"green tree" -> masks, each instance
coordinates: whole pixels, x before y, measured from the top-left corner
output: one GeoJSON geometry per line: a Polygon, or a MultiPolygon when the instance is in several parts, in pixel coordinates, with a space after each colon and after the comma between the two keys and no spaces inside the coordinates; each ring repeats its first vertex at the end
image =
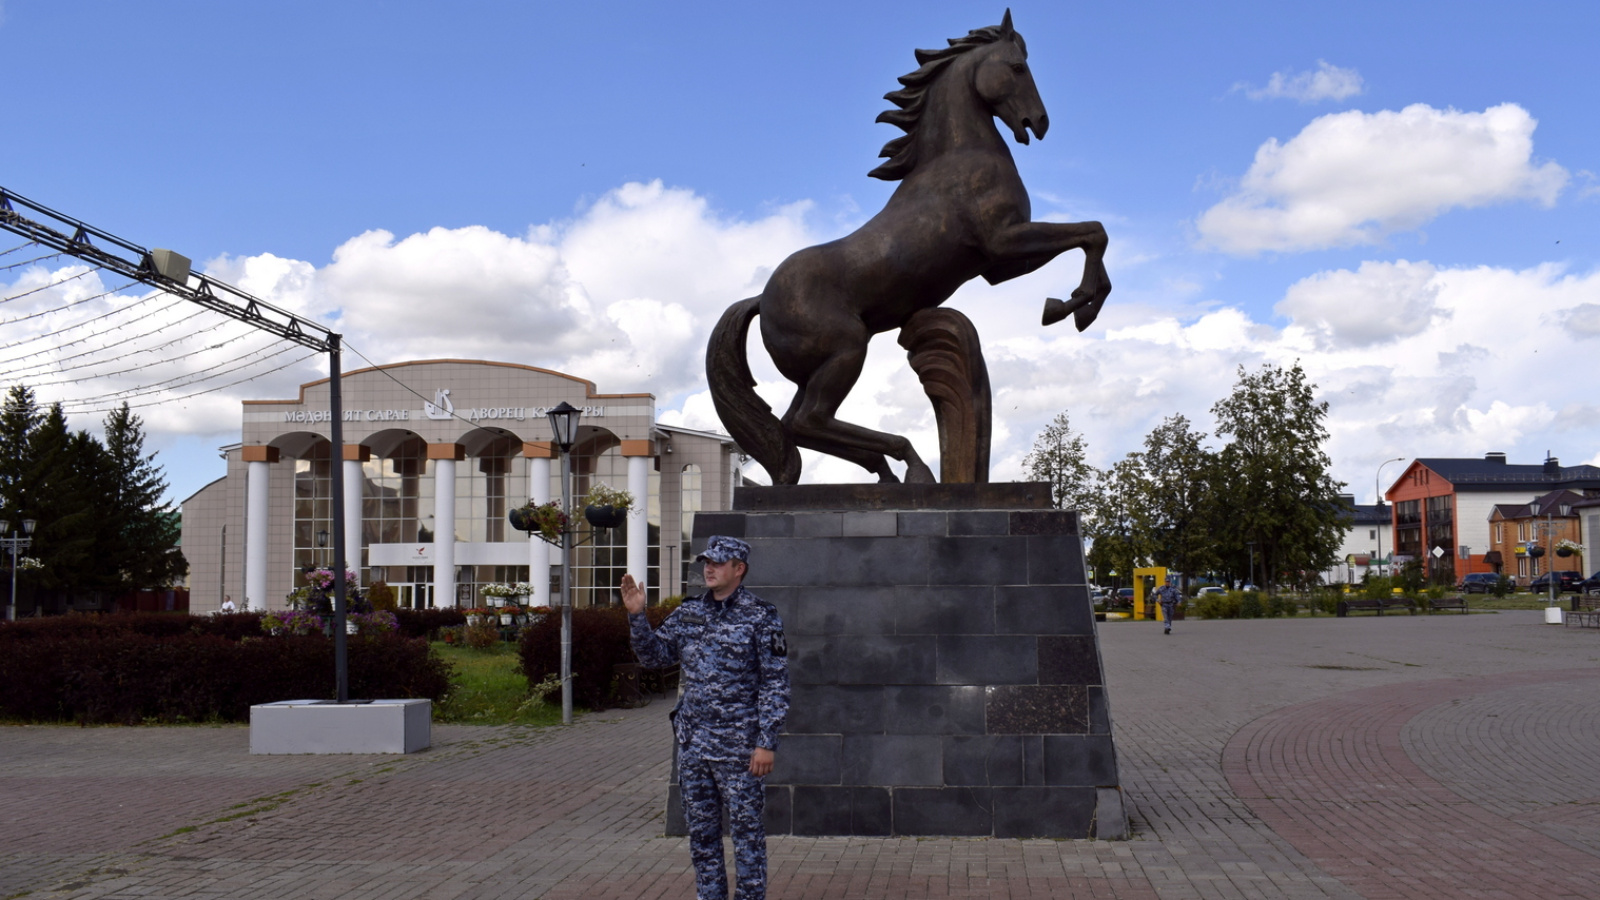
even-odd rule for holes
{"type": "Polygon", "coordinates": [[[33,392],[24,385],[15,385],[7,393],[4,405],[0,409],[0,512],[14,524],[28,514],[28,476],[33,463],[29,450],[29,437],[42,418],[33,392]]]}
{"type": "Polygon", "coordinates": [[[1119,578],[1131,582],[1134,567],[1148,557],[1149,548],[1137,512],[1144,484],[1142,455],[1134,451],[1107,470],[1099,472],[1089,503],[1089,515],[1083,531],[1092,541],[1087,561],[1101,579],[1115,571],[1119,578]]]}
{"type": "Polygon", "coordinates": [[[1218,455],[1219,471],[1216,529],[1221,547],[1237,564],[1251,542],[1270,591],[1279,580],[1299,580],[1302,573],[1326,569],[1336,557],[1345,510],[1337,494],[1344,485],[1330,476],[1331,461],[1323,448],[1329,435],[1324,424],[1329,404],[1315,399],[1315,389],[1297,362],[1287,370],[1269,363],[1253,374],[1241,367],[1232,393],[1213,407],[1218,435],[1231,439],[1218,455]]]}
{"type": "Polygon", "coordinates": [[[1135,518],[1153,562],[1181,573],[1181,587],[1186,596],[1190,575],[1211,569],[1217,561],[1216,546],[1212,525],[1216,511],[1212,484],[1217,462],[1215,455],[1202,444],[1207,434],[1194,430],[1185,416],[1178,414],[1169,417],[1147,436],[1138,483],[1139,489],[1135,518]]]}
{"type": "Polygon", "coordinates": [[[178,514],[162,498],[168,486],[155,460],[157,453],[144,453],[145,436],[141,419],[125,404],[108,414],[105,423],[104,504],[115,530],[111,536],[112,559],[107,560],[121,590],[161,587],[176,582],[187,570],[187,564],[178,548],[180,533],[178,514]]]}
{"type": "Polygon", "coordinates": [[[1055,508],[1084,510],[1088,506],[1099,472],[1086,461],[1086,446],[1082,435],[1074,433],[1070,425],[1068,413],[1062,412],[1036,436],[1031,449],[1022,462],[1030,480],[1050,482],[1052,489],[1052,501],[1055,508]]]}

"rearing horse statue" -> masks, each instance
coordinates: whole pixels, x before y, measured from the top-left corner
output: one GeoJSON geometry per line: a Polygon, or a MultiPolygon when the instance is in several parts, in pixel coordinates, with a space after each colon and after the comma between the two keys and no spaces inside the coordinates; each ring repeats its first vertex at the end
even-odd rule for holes
{"type": "MultiPolygon", "coordinates": [[[[915,51],[920,68],[898,80],[904,87],[885,96],[898,107],[877,117],[907,132],[883,147],[884,162],[869,175],[901,182],[882,211],[849,236],[793,253],[776,268],[760,295],[731,305],[714,329],[707,353],[708,380],[719,417],[740,446],[768,470],[775,484],[796,484],[802,471],[798,448],[809,448],[857,463],[888,483],[898,481],[886,458],[904,461],[906,482],[932,483],[936,478],[906,438],[839,421],[835,414],[860,375],[872,335],[916,324],[974,276],[995,284],[1035,271],[1066,250],[1085,250],[1083,277],[1069,302],[1047,299],[1042,323],[1049,325],[1073,314],[1079,332],[1093,322],[1111,287],[1102,262],[1108,238],[1099,222],[1057,223],[1031,221],[1031,204],[1008,147],[992,120],[999,118],[1021,145],[1046,134],[1049,120],[1028,66],[1025,41],[1014,29],[1008,9],[1000,25],[977,29],[937,51],[915,51]],[[780,372],[799,387],[781,422],[756,393],[744,349],[749,323],[759,314],[763,343],[780,372]]],[[[963,480],[987,480],[988,384],[974,334],[964,342],[974,385],[981,388],[981,471],[963,480]]],[[[933,396],[929,373],[918,369],[933,396]]]]}

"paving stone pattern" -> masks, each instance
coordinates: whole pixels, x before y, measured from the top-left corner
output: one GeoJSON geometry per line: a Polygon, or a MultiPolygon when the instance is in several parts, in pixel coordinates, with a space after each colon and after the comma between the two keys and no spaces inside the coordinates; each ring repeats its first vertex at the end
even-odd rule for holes
{"type": "MultiPolygon", "coordinates": [[[[1600,730],[1594,692],[1600,673],[1600,640],[1590,631],[1540,625],[1540,612],[1487,615],[1232,622],[1179,621],[1171,638],[1151,623],[1114,623],[1100,630],[1125,789],[1133,805],[1134,836],[1128,842],[784,836],[771,839],[772,898],[1333,898],[1591,896],[1600,870],[1600,781],[1592,764],[1600,730]]],[[[691,898],[693,889],[685,841],[663,836],[665,703],[584,717],[570,729],[436,727],[434,750],[408,757],[250,757],[243,728],[0,728],[0,897],[143,898],[691,898]]]]}

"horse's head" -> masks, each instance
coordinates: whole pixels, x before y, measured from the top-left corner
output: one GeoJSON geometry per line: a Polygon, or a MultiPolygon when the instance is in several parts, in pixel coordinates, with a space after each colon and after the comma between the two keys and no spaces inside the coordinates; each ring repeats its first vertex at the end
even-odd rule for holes
{"type": "Polygon", "coordinates": [[[1026,45],[1021,35],[1013,29],[1009,8],[999,28],[999,38],[973,53],[973,86],[995,115],[1011,129],[1017,143],[1029,144],[1029,129],[1041,140],[1048,129],[1048,117],[1027,62],[1026,45]]]}

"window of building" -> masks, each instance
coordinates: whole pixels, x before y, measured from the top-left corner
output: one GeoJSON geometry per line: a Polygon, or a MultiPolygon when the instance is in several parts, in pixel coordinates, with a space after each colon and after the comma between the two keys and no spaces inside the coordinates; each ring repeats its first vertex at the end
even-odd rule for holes
{"type": "Polygon", "coordinates": [[[362,465],[366,481],[363,492],[363,544],[427,543],[433,540],[432,524],[434,485],[432,461],[426,459],[426,443],[416,436],[403,441],[388,457],[370,459],[362,465]]]}
{"type": "Polygon", "coordinates": [[[680,559],[679,585],[685,586],[689,583],[692,560],[691,545],[694,515],[703,508],[703,489],[701,468],[697,465],[691,464],[683,467],[680,478],[680,559]]]}
{"type": "Polygon", "coordinates": [[[1377,529],[1369,529],[1369,540],[1377,540],[1377,529]]]}
{"type": "MultiPolygon", "coordinates": [[[[573,604],[577,607],[613,605],[620,602],[619,583],[626,570],[627,531],[637,519],[631,516],[620,527],[613,529],[592,529],[579,512],[577,518],[579,546],[574,548],[572,566],[573,604]]],[[[573,502],[578,503],[594,483],[603,482],[616,489],[626,489],[628,460],[622,456],[618,439],[607,431],[596,431],[572,447],[573,502]]],[[[657,513],[647,517],[647,602],[658,602],[660,598],[660,519],[657,513]]],[[[660,472],[650,471],[648,479],[648,503],[653,510],[659,508],[660,472]]],[[[552,497],[561,497],[559,465],[552,466],[552,497]]]]}
{"type": "Polygon", "coordinates": [[[1496,522],[1494,525],[1494,543],[1499,544],[1504,544],[1503,522],[1496,522]]]}
{"type": "Polygon", "coordinates": [[[520,439],[504,436],[492,440],[478,455],[456,465],[456,537],[458,541],[475,542],[502,542],[518,539],[517,535],[507,536],[512,531],[506,517],[510,508],[524,503],[529,495],[525,465],[520,462],[522,443],[520,439]]]}
{"type": "Polygon", "coordinates": [[[297,588],[305,586],[304,568],[332,565],[333,556],[331,486],[331,444],[319,441],[303,457],[295,459],[294,494],[293,560],[294,570],[292,584],[297,588]],[[317,532],[324,533],[325,547],[317,547],[317,532]]]}

